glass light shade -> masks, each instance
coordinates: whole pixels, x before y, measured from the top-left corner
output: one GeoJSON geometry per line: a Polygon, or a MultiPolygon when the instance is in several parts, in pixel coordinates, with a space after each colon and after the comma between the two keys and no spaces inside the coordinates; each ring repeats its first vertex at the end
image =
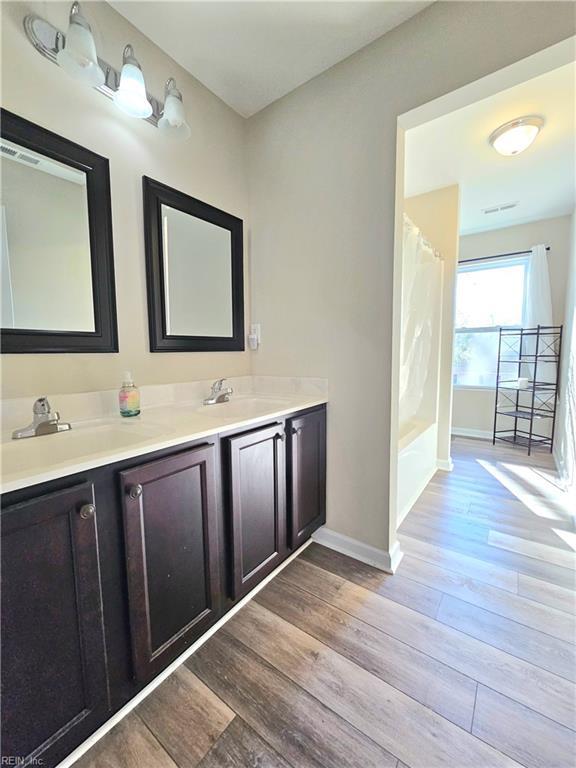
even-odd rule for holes
{"type": "Polygon", "coordinates": [[[492,133],[489,140],[491,144],[498,153],[505,156],[512,156],[520,153],[526,150],[534,141],[544,123],[542,118],[535,116],[531,116],[517,119],[501,126],[492,133]]]}
{"type": "Polygon", "coordinates": [[[163,114],[158,123],[159,130],[165,135],[173,138],[182,140],[186,139],[190,136],[191,132],[190,128],[186,121],[183,104],[180,96],[170,92],[166,95],[163,114]]]}
{"type": "Polygon", "coordinates": [[[105,81],[105,75],[98,63],[94,40],[89,26],[85,20],[78,18],[80,14],[76,13],[71,15],[64,48],[59,51],[56,57],[58,65],[62,67],[70,76],[91,86],[96,87],[103,85],[105,81]]]}
{"type": "Polygon", "coordinates": [[[144,79],[142,72],[138,65],[130,61],[126,61],[122,68],[119,87],[114,96],[115,104],[124,112],[132,117],[141,118],[146,118],[152,115],[153,109],[147,97],[144,79]]]}

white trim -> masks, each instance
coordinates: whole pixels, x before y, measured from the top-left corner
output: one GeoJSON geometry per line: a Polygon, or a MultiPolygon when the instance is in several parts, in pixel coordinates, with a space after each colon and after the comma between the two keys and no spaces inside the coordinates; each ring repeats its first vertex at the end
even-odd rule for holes
{"type": "Polygon", "coordinates": [[[405,131],[481,100],[557,68],[574,61],[575,57],[574,49],[576,36],[571,36],[560,42],[480,78],[457,89],[400,115],[398,119],[401,126],[405,131]]]}
{"type": "Polygon", "coordinates": [[[437,459],[437,469],[443,471],[450,472],[454,469],[454,465],[452,459],[448,458],[449,459],[437,459]]]}
{"type": "Polygon", "coordinates": [[[168,677],[188,658],[198,649],[261,590],[283,569],[294,559],[301,554],[304,549],[312,543],[310,539],[294,552],[270,574],[266,577],[247,595],[243,598],[219,620],[201,637],[156,677],[143,689],[90,736],[59,764],[55,768],[68,768],[86,752],[120,721],[125,717],[168,677]]]}
{"type": "Polygon", "coordinates": [[[423,481],[416,486],[415,490],[411,495],[409,500],[397,514],[397,523],[396,527],[397,530],[407,515],[418,500],[425,489],[434,476],[437,470],[437,467],[433,467],[424,477],[423,481]]]}
{"type": "Polygon", "coordinates": [[[491,440],[493,436],[492,431],[472,429],[468,428],[464,428],[452,427],[452,435],[455,436],[477,438],[475,439],[491,440]]]}
{"type": "Polygon", "coordinates": [[[373,546],[339,533],[323,526],[311,536],[314,541],[322,545],[389,573],[393,573],[399,563],[402,555],[397,541],[390,552],[373,546]]]}

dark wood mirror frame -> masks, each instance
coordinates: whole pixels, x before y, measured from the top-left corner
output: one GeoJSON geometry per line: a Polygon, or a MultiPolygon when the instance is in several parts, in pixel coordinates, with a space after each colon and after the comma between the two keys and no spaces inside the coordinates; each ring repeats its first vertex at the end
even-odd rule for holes
{"type": "Polygon", "coordinates": [[[144,223],[147,275],[148,307],[150,346],[151,352],[241,351],[245,349],[244,340],[243,259],[243,220],[147,177],[143,177],[144,223]],[[228,230],[231,234],[232,317],[233,332],[231,337],[168,335],[166,328],[165,286],[162,246],[162,227],[161,208],[163,204],[228,230]]]}
{"type": "MultiPolygon", "coordinates": [[[[12,329],[1,329],[2,353],[97,353],[118,352],[111,207],[109,163],[108,159],[16,115],[2,108],[0,130],[3,138],[79,170],[85,173],[87,194],[94,316],[94,331],[63,331],[12,329]]],[[[53,300],[62,300],[61,296],[53,300]]]]}

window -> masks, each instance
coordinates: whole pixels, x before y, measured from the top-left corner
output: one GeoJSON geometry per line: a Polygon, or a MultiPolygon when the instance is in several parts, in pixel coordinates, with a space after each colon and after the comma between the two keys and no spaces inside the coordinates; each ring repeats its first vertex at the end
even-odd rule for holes
{"type": "Polygon", "coordinates": [[[527,257],[460,264],[458,269],[456,299],[456,328],[453,373],[454,386],[484,387],[491,388],[495,386],[498,351],[499,330],[500,326],[511,327],[522,327],[525,304],[525,282],[527,257]]]}

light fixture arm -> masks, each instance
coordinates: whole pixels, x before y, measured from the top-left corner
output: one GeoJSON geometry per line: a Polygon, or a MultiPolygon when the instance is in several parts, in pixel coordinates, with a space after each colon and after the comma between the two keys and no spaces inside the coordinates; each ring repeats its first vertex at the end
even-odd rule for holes
{"type": "MultiPolygon", "coordinates": [[[[37,51],[51,62],[57,65],[56,55],[65,45],[65,34],[50,23],[34,13],[25,17],[23,23],[25,33],[28,39],[37,51]]],[[[105,75],[105,81],[103,85],[94,88],[108,98],[112,100],[120,82],[120,72],[111,65],[98,57],[98,62],[105,75]]],[[[147,97],[153,109],[152,115],[145,119],[156,127],[164,109],[164,103],[147,92],[147,97]]],[[[82,18],[79,3],[74,1],[70,12],[70,16],[79,14],[79,18],[75,18],[76,23],[82,18]]],[[[133,50],[131,45],[127,45],[124,50],[124,62],[127,56],[133,56],[133,50]]],[[[135,63],[139,66],[135,59],[129,63],[135,63]]]]}
{"type": "Polygon", "coordinates": [[[92,31],[89,24],[81,12],[80,6],[79,2],[75,1],[72,5],[70,10],[69,17],[70,21],[74,20],[74,23],[78,24],[89,31],[92,31]]]}
{"type": "Polygon", "coordinates": [[[177,88],[175,79],[172,77],[167,80],[165,87],[165,92],[164,97],[166,101],[168,96],[173,96],[181,102],[183,101],[182,95],[179,89],[177,88]]]}

